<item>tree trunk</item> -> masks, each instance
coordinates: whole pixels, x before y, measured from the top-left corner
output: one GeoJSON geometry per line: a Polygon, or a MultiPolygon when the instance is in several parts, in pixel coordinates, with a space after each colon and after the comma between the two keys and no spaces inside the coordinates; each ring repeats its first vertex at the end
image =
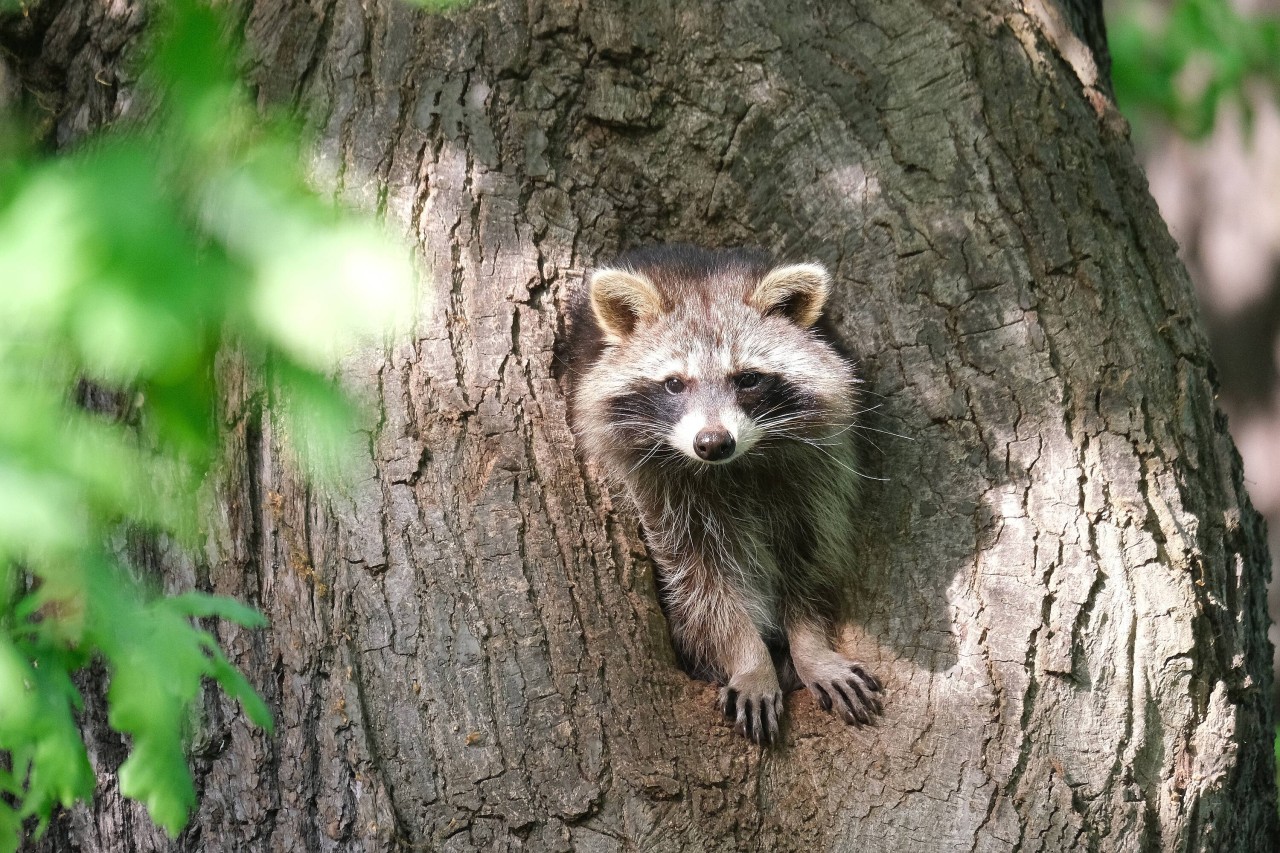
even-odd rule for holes
{"type": "MultiPolygon", "coordinates": [[[[1239,461],[1214,402],[1213,370],[1187,278],[1104,92],[1050,2],[816,3],[495,0],[440,17],[389,2],[257,0],[244,8],[255,79],[265,102],[301,100],[319,134],[316,173],[346,201],[380,210],[418,244],[428,277],[413,338],[351,360],[348,378],[376,407],[365,477],[340,498],[316,495],[292,472],[254,380],[227,366],[228,459],[200,566],[172,578],[253,602],[272,620],[268,632],[219,627],[221,639],[277,713],[275,737],[253,730],[229,701],[210,694],[194,750],[202,804],[177,842],[164,841],[108,775],[122,755],[93,701],[85,721],[103,777],[97,801],[57,819],[42,849],[463,850],[1274,851],[1277,843],[1263,532],[1242,487],[1239,461]],[[845,343],[860,356],[873,413],[862,569],[841,644],[887,683],[888,705],[880,726],[849,729],[802,694],[789,695],[783,747],[765,753],[734,734],[713,709],[715,690],[678,670],[655,595],[653,575],[631,507],[597,483],[576,457],[552,363],[564,299],[586,266],[631,245],[679,240],[707,245],[763,244],[789,259],[821,259],[835,274],[834,318],[845,343]]],[[[71,0],[44,36],[45,60],[67,79],[58,138],[113,107],[83,76],[114,66],[92,28],[131,7],[71,0]]]]}

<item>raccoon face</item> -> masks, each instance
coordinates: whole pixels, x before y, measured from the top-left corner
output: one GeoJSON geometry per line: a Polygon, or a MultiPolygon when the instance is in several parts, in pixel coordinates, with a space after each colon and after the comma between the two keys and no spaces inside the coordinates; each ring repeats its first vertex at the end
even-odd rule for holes
{"type": "Polygon", "coordinates": [[[801,394],[782,377],[765,372],[753,362],[735,358],[730,347],[715,352],[697,346],[689,351],[660,383],[661,395],[654,408],[654,425],[665,425],[663,438],[667,446],[698,462],[726,464],[746,454],[760,441],[770,425],[792,414],[803,405],[801,394]]]}
{"type": "Polygon", "coordinates": [[[738,460],[766,439],[805,440],[833,423],[831,402],[848,398],[852,380],[847,363],[810,329],[821,313],[829,288],[827,272],[815,263],[779,267],[753,278],[741,269],[701,281],[651,279],[646,273],[628,269],[601,269],[590,280],[591,307],[607,346],[592,375],[591,393],[614,447],[628,449],[638,465],[650,461],[659,464],[672,458],[719,466],[738,460]]]}

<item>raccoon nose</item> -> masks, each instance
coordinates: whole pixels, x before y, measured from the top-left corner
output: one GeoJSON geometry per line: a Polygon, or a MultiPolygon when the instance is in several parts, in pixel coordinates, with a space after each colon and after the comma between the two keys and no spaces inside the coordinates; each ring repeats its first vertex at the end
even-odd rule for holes
{"type": "Polygon", "coordinates": [[[724,460],[732,456],[736,446],[735,438],[725,429],[705,429],[697,433],[694,443],[695,451],[700,458],[713,462],[724,460]]]}

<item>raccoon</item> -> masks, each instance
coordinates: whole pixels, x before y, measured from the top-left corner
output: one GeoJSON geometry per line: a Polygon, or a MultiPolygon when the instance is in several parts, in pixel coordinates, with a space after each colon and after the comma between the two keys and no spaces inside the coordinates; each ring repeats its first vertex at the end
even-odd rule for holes
{"type": "Polygon", "coordinates": [[[676,649],[695,672],[720,683],[719,707],[739,733],[764,746],[777,741],[784,679],[807,686],[822,707],[852,724],[867,724],[882,710],[881,685],[863,666],[833,650],[829,637],[831,607],[843,597],[855,549],[852,524],[859,494],[855,439],[858,381],[853,364],[819,326],[830,285],[829,273],[818,263],[775,265],[768,254],[757,250],[710,250],[673,244],[632,251],[593,273],[571,301],[568,348],[562,357],[571,388],[571,421],[580,449],[610,480],[624,485],[639,513],[650,551],[658,567],[659,591],[676,649]]]}

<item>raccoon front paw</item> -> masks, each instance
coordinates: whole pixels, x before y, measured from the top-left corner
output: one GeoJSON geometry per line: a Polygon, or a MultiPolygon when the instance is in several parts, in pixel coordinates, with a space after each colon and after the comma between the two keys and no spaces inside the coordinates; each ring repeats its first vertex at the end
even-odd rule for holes
{"type": "Polygon", "coordinates": [[[874,716],[883,712],[883,703],[880,695],[882,687],[878,680],[860,665],[839,655],[833,655],[832,659],[806,674],[805,684],[823,709],[837,714],[851,725],[865,725],[873,723],[874,716]]]}
{"type": "Polygon", "coordinates": [[[719,707],[727,719],[736,722],[735,731],[762,746],[770,746],[778,740],[779,724],[783,711],[783,697],[776,675],[771,666],[767,674],[754,672],[745,677],[736,677],[720,690],[719,707]]]}

